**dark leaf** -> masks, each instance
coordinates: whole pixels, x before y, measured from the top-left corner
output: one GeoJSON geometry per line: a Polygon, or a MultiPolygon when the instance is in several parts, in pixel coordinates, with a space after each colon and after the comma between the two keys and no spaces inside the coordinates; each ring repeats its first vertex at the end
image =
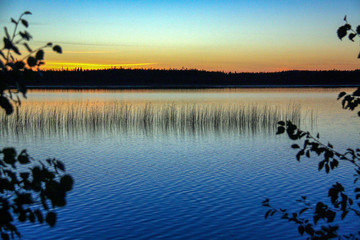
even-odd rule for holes
{"type": "Polygon", "coordinates": [[[61,187],[66,191],[70,191],[72,188],[74,182],[72,177],[69,175],[65,175],[61,178],[60,183],[61,187]]]}
{"type": "Polygon", "coordinates": [[[58,160],[56,160],[55,164],[56,162],[56,167],[62,171],[65,171],[65,167],[64,163],[58,160]]]}
{"type": "Polygon", "coordinates": [[[15,62],[15,67],[19,70],[24,68],[25,66],[24,62],[20,61],[16,61],[18,62],[15,62]]]}
{"type": "Polygon", "coordinates": [[[21,19],[22,24],[27,28],[29,26],[28,22],[24,19],[21,19]]]}
{"type": "Polygon", "coordinates": [[[285,128],[283,126],[279,126],[277,130],[276,135],[277,135],[281,134],[285,132],[285,128]]]}
{"type": "Polygon", "coordinates": [[[9,39],[10,38],[5,38],[5,37],[3,38],[4,44],[4,48],[7,49],[12,50],[19,55],[21,55],[20,51],[19,50],[9,39]]]}
{"type": "Polygon", "coordinates": [[[25,222],[27,218],[25,211],[22,210],[19,215],[18,218],[19,221],[21,222],[25,222]]]}
{"type": "Polygon", "coordinates": [[[16,155],[16,150],[13,148],[4,148],[2,151],[2,152],[4,155],[4,157],[15,157],[16,155]]]}
{"type": "Polygon", "coordinates": [[[330,169],[329,165],[327,164],[326,163],[325,168],[326,173],[329,173],[330,169]]]}
{"type": "Polygon", "coordinates": [[[62,50],[60,46],[59,45],[55,45],[53,48],[53,52],[54,51],[60,54],[62,53],[62,50]]]}
{"type": "Polygon", "coordinates": [[[56,213],[54,212],[48,212],[46,216],[46,221],[49,226],[54,227],[56,223],[56,213]]]}
{"type": "Polygon", "coordinates": [[[20,36],[24,39],[28,41],[33,37],[26,31],[22,32],[19,32],[20,36]]]}
{"type": "Polygon", "coordinates": [[[305,231],[305,227],[301,225],[298,227],[298,231],[301,236],[303,236],[303,235],[305,231]]]}
{"type": "Polygon", "coordinates": [[[339,163],[336,159],[333,159],[334,168],[335,167],[337,167],[339,163]]]}
{"type": "Polygon", "coordinates": [[[36,66],[37,62],[37,61],[34,57],[30,56],[27,60],[28,65],[31,67],[32,67],[36,66]]]}
{"type": "Polygon", "coordinates": [[[20,172],[20,176],[23,180],[27,180],[29,178],[30,174],[29,172],[22,172],[21,174],[20,172]]]}
{"type": "Polygon", "coordinates": [[[20,164],[25,164],[30,163],[29,157],[27,153],[25,152],[23,153],[18,156],[18,160],[20,164]]]}
{"type": "Polygon", "coordinates": [[[348,39],[354,42],[353,38],[354,39],[355,36],[356,38],[357,34],[351,33],[351,35],[350,33],[348,37],[350,38],[348,39]]]}
{"type": "Polygon", "coordinates": [[[267,219],[272,210],[271,209],[267,211],[265,215],[265,219],[267,219]]]}
{"type": "Polygon", "coordinates": [[[290,146],[294,149],[297,149],[301,147],[297,144],[294,144],[290,146]]]}
{"type": "Polygon", "coordinates": [[[13,107],[10,103],[8,99],[2,96],[0,96],[0,107],[4,109],[7,115],[9,115],[13,113],[13,107]]]}
{"type": "Polygon", "coordinates": [[[34,211],[35,214],[37,218],[39,223],[43,223],[44,219],[43,218],[42,212],[38,209],[34,211]]]}
{"type": "Polygon", "coordinates": [[[327,222],[333,222],[336,216],[336,213],[330,210],[328,210],[326,214],[327,222]]]}
{"type": "Polygon", "coordinates": [[[320,134],[318,132],[316,137],[319,139],[320,138],[320,134]]]}
{"type": "Polygon", "coordinates": [[[44,51],[43,50],[39,50],[36,54],[36,59],[39,60],[43,60],[44,58],[44,51]]]}
{"type": "Polygon", "coordinates": [[[6,36],[7,39],[10,39],[10,36],[6,27],[4,27],[4,29],[6,36]]]}
{"type": "Polygon", "coordinates": [[[47,46],[51,47],[53,45],[50,41],[49,43],[48,41],[47,46]]]}
{"type": "Polygon", "coordinates": [[[344,27],[348,30],[352,29],[351,28],[351,25],[347,23],[347,24],[344,25],[344,27]]]}
{"type": "Polygon", "coordinates": [[[305,231],[310,235],[313,235],[314,234],[314,230],[311,224],[307,224],[305,227],[305,231]]]}
{"type": "Polygon", "coordinates": [[[360,88],[359,88],[353,92],[352,95],[355,96],[360,96],[360,88]]]}
{"type": "Polygon", "coordinates": [[[282,126],[286,125],[285,124],[285,122],[283,121],[279,121],[278,124],[282,126]]]}
{"type": "Polygon", "coordinates": [[[344,24],[344,26],[339,27],[337,31],[337,35],[340,40],[347,35],[347,28],[344,24]]]}
{"type": "Polygon", "coordinates": [[[29,214],[29,218],[30,222],[34,223],[35,221],[35,214],[34,213],[30,211],[29,214]]]}
{"type": "Polygon", "coordinates": [[[33,14],[29,11],[27,11],[23,13],[25,14],[23,15],[29,15],[33,14]]]}
{"type": "Polygon", "coordinates": [[[262,205],[265,206],[270,206],[269,203],[269,199],[268,198],[266,199],[263,201],[262,200],[262,205]]]}
{"type": "Polygon", "coordinates": [[[300,157],[304,155],[304,150],[299,151],[296,155],[296,159],[299,161],[300,161],[300,157]]]}
{"type": "Polygon", "coordinates": [[[32,53],[32,49],[30,47],[27,43],[23,43],[23,44],[27,50],[31,53],[32,53]]]}
{"type": "Polygon", "coordinates": [[[356,29],[357,34],[360,34],[360,25],[358,25],[356,29]]]}
{"type": "Polygon", "coordinates": [[[299,212],[299,216],[300,215],[305,212],[305,211],[309,209],[310,208],[304,208],[299,212]]]}
{"type": "Polygon", "coordinates": [[[17,21],[12,18],[11,17],[11,22],[15,24],[17,24],[17,21]]]}
{"type": "Polygon", "coordinates": [[[13,45],[11,49],[16,53],[16,54],[21,55],[21,54],[18,48],[14,45],[13,45]]]}
{"type": "Polygon", "coordinates": [[[337,99],[338,100],[344,96],[345,94],[346,96],[346,92],[340,92],[337,99]]]}

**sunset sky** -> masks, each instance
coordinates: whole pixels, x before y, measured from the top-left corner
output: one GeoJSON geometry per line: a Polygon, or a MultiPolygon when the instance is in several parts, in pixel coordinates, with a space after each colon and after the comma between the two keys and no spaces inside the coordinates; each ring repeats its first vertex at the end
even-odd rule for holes
{"type": "MultiPolygon", "coordinates": [[[[64,54],[58,55],[47,49],[45,55],[46,63],[45,68],[107,68],[111,66],[137,68],[194,68],[215,71],[249,72],[291,70],[295,69],[303,70],[360,69],[360,60],[356,58],[360,50],[359,37],[354,44],[347,39],[340,41],[336,35],[337,28],[344,24],[343,18],[346,13],[349,22],[355,27],[360,24],[360,0],[317,0],[259,1],[255,0],[233,1],[222,0],[196,1],[147,1],[143,0],[115,1],[98,1],[56,0],[50,1],[28,0],[24,1],[0,0],[0,24],[12,30],[11,17],[17,19],[20,14],[28,9],[33,14],[25,18],[30,22],[29,32],[34,36],[30,45],[34,48],[50,41],[62,46],[64,54]]],[[[4,36],[2,27],[0,37],[4,36]]]]}

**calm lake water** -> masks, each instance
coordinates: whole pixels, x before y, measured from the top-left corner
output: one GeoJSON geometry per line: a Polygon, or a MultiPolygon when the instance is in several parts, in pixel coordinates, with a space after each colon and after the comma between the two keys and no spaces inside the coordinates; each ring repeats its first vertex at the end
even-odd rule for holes
{"type": "MultiPolygon", "coordinates": [[[[260,203],[266,198],[270,198],[274,206],[296,210],[301,208],[295,200],[306,194],[314,202],[319,198],[327,198],[327,188],[338,181],[347,186],[351,186],[353,169],[345,163],[328,175],[317,170],[317,158],[305,159],[300,163],[295,160],[296,151],[289,148],[292,143],[286,136],[275,136],[277,120],[291,119],[305,129],[315,134],[319,132],[322,140],[333,144],[341,153],[349,147],[358,148],[360,130],[359,119],[355,113],[343,110],[336,98],[340,90],[350,92],[354,89],[227,89],[221,90],[183,90],[49,91],[31,91],[21,107],[17,116],[1,117],[1,147],[15,147],[19,150],[26,148],[33,158],[43,160],[51,156],[63,161],[75,180],[75,186],[68,196],[67,206],[58,210],[58,221],[56,227],[50,228],[44,225],[21,224],[17,227],[25,239],[299,239],[296,225],[282,220],[276,215],[268,220],[263,219],[266,210],[260,203]]],[[[349,214],[342,228],[351,231],[359,230],[358,218],[349,214]]]]}

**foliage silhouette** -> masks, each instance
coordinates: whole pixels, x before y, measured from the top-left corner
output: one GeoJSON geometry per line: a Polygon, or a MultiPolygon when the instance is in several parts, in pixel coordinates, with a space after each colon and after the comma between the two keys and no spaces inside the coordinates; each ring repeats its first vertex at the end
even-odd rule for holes
{"type": "MultiPolygon", "coordinates": [[[[303,140],[302,148],[299,144],[292,144],[291,147],[298,150],[295,158],[299,161],[304,157],[310,158],[313,155],[317,155],[321,159],[318,164],[318,171],[324,170],[327,174],[337,168],[341,162],[349,162],[355,169],[353,191],[355,196],[355,200],[348,195],[343,185],[337,182],[328,189],[329,205],[320,200],[315,204],[311,203],[304,195],[297,201],[302,205],[302,209],[292,213],[288,209],[276,208],[271,205],[269,199],[263,200],[262,205],[268,208],[264,218],[272,217],[275,213],[280,214],[281,218],[295,223],[298,227],[298,231],[301,236],[306,235],[308,239],[330,239],[334,238],[345,239],[360,239],[360,231],[345,234],[339,233],[340,228],[339,224],[334,224],[335,220],[341,222],[351,213],[360,218],[360,188],[359,184],[360,174],[360,148],[353,149],[349,147],[344,154],[335,150],[332,144],[325,144],[320,141],[320,135],[314,136],[307,132],[300,129],[290,121],[278,121],[278,127],[277,134],[282,134],[286,133],[291,140],[303,140]],[[311,217],[303,213],[313,211],[311,217]]],[[[360,101],[360,87],[352,93],[340,92],[337,99],[341,100],[342,108],[353,111],[359,107],[360,101]]],[[[356,32],[352,29],[345,16],[344,20],[346,23],[338,29],[337,34],[340,39],[344,38],[350,30],[349,39],[352,41],[360,32],[360,26],[358,26],[356,32]]],[[[360,118],[360,111],[357,113],[360,118]]],[[[359,223],[355,221],[354,224],[359,223]]]]}
{"type": "Polygon", "coordinates": [[[6,114],[10,114],[14,111],[14,106],[20,106],[21,101],[18,95],[20,92],[25,99],[27,90],[24,83],[30,81],[36,77],[36,73],[41,74],[39,70],[41,65],[45,64],[44,59],[44,48],[51,47],[53,46],[53,50],[58,53],[62,53],[62,48],[58,45],[54,45],[50,42],[45,45],[34,50],[30,47],[28,43],[33,37],[25,30],[22,31],[18,30],[19,25],[23,25],[26,29],[30,24],[23,18],[27,15],[31,15],[31,12],[27,11],[22,13],[17,21],[11,18],[11,21],[15,26],[12,34],[10,35],[7,27],[4,27],[5,35],[3,39],[4,45],[0,50],[0,107],[4,109],[6,114]],[[23,45],[26,49],[28,53],[20,59],[16,59],[16,56],[22,56],[21,52],[19,49],[19,45],[23,45]]]}
{"type": "MultiPolygon", "coordinates": [[[[345,15],[344,19],[345,23],[344,25],[339,27],[337,31],[337,35],[340,40],[341,40],[345,37],[348,36],[348,39],[353,42],[354,42],[354,38],[358,36],[359,38],[360,34],[360,25],[357,26],[356,30],[354,30],[350,24],[349,24],[347,20],[347,16],[345,15]]],[[[358,57],[359,59],[360,57],[360,51],[358,57]]]]}
{"type": "MultiPolygon", "coordinates": [[[[57,215],[54,209],[57,207],[62,207],[66,205],[66,193],[72,189],[73,183],[73,179],[70,174],[65,174],[65,166],[61,161],[54,159],[47,159],[44,163],[40,161],[36,161],[27,154],[26,150],[23,150],[18,154],[14,148],[3,148],[0,152],[0,231],[2,240],[13,238],[22,236],[21,235],[14,223],[15,218],[20,222],[28,221],[32,223],[38,222],[47,224],[52,227],[56,224],[57,215]]],[[[11,18],[15,28],[11,36],[5,26],[4,46],[0,51],[0,106],[8,116],[13,113],[14,107],[18,108],[21,105],[20,94],[26,99],[26,88],[25,83],[40,73],[39,67],[44,64],[44,48],[53,46],[51,42],[33,51],[28,43],[32,37],[29,32],[17,30],[21,25],[26,29],[29,25],[28,21],[23,17],[32,13],[27,11],[20,15],[17,21],[11,18]],[[20,43],[29,52],[19,60],[15,57],[23,55],[19,49],[20,43]]],[[[58,53],[62,52],[61,47],[56,44],[52,49],[58,53]]]]}

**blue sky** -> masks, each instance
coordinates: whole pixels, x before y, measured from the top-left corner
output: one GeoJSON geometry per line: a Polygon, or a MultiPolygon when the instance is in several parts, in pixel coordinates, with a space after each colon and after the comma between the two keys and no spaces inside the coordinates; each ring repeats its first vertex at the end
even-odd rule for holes
{"type": "Polygon", "coordinates": [[[32,45],[36,46],[49,41],[60,44],[65,52],[61,56],[50,53],[45,54],[48,67],[87,66],[139,66],[157,68],[193,68],[226,71],[273,71],[291,69],[358,69],[360,60],[356,59],[360,45],[346,40],[340,41],[336,36],[336,29],[343,24],[343,18],[346,13],[349,21],[356,27],[360,22],[360,0],[332,1],[189,1],[46,1],[13,1],[1,0],[0,23],[10,28],[10,16],[15,18],[25,10],[31,11],[34,15],[26,17],[30,24],[29,32],[34,36],[32,45]]]}

